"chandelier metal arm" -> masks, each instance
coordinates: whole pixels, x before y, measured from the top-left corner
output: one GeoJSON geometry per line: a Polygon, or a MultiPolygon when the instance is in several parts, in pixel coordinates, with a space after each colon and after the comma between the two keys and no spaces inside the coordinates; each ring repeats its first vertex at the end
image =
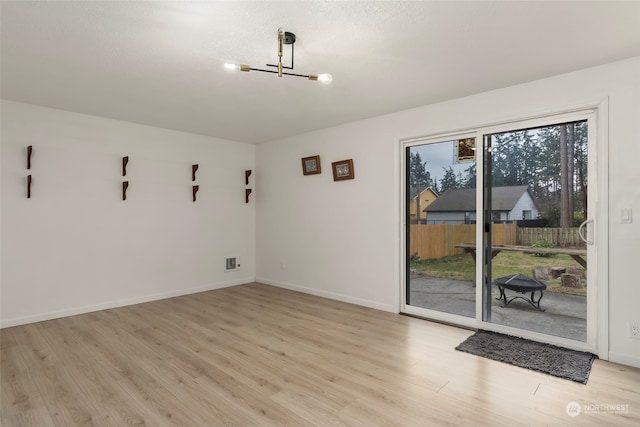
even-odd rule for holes
{"type": "MultiPolygon", "coordinates": [[[[294,68],[294,44],[292,43],[290,44],[291,48],[291,65],[289,66],[282,66],[283,69],[288,69],[293,70],[294,68]]],[[[266,64],[266,66],[273,67],[279,67],[279,65],[277,64],[266,64]]],[[[281,61],[281,57],[279,55],[279,61],[281,61]]],[[[281,53],[281,52],[282,51],[278,52],[281,53]]]]}
{"type": "MultiPolygon", "coordinates": [[[[282,68],[285,69],[293,70],[294,68],[293,66],[289,67],[290,66],[284,66],[283,64],[282,68]]],[[[276,67],[277,69],[278,65],[272,64],[264,64],[267,66],[272,67],[276,67]]]]}
{"type": "MultiPolygon", "coordinates": [[[[257,71],[269,73],[278,74],[278,71],[276,70],[258,69],[260,68],[249,67],[249,70],[253,71],[257,71]]],[[[309,78],[310,76],[311,75],[300,74],[294,73],[282,72],[283,75],[287,75],[294,76],[309,78]]]]}

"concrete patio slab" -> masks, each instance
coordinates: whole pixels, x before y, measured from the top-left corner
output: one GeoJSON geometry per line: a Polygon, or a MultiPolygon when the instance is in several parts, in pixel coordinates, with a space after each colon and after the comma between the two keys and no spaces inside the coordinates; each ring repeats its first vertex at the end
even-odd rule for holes
{"type": "MultiPolygon", "coordinates": [[[[535,310],[525,301],[516,299],[506,307],[501,307],[501,302],[495,299],[499,294],[498,287],[492,286],[492,322],[499,324],[585,342],[586,338],[586,320],[587,314],[586,297],[546,291],[540,303],[545,312],[535,310]]],[[[476,289],[473,282],[440,278],[418,275],[411,275],[410,280],[410,305],[470,317],[475,317],[475,309],[476,289]]],[[[508,296],[517,295],[511,291],[507,291],[508,296]]]]}

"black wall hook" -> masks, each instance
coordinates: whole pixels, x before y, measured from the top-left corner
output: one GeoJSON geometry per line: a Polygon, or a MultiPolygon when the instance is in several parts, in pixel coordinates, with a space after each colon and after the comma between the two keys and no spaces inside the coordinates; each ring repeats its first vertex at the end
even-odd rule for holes
{"type": "Polygon", "coordinates": [[[33,146],[31,145],[30,144],[27,148],[27,169],[31,169],[31,159],[33,151],[33,146]]]}

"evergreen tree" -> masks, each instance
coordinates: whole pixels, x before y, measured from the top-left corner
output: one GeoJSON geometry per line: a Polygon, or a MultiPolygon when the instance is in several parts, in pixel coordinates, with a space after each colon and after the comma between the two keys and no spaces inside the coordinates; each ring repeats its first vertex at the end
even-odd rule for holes
{"type": "Polygon", "coordinates": [[[409,157],[409,174],[411,193],[416,196],[415,199],[416,219],[418,222],[421,220],[422,214],[421,198],[419,196],[421,192],[433,185],[430,173],[426,170],[425,163],[418,152],[410,152],[409,157]]]}
{"type": "Polygon", "coordinates": [[[569,170],[568,164],[569,156],[568,144],[569,140],[568,135],[568,127],[565,123],[560,126],[560,210],[560,228],[566,228],[571,227],[573,220],[573,216],[570,210],[570,205],[569,201],[571,196],[569,170]]]}
{"type": "Polygon", "coordinates": [[[585,221],[587,218],[587,121],[575,123],[574,138],[574,154],[575,168],[576,190],[574,196],[574,209],[582,212],[585,221]]]}
{"type": "Polygon", "coordinates": [[[410,184],[413,187],[420,187],[423,189],[433,186],[433,182],[429,172],[426,169],[426,162],[421,159],[420,153],[416,152],[411,152],[409,162],[410,184]]]}
{"type": "Polygon", "coordinates": [[[440,181],[439,186],[442,193],[450,189],[455,189],[460,188],[460,186],[455,173],[451,165],[447,168],[442,167],[445,173],[443,177],[440,181]]]}
{"type": "Polygon", "coordinates": [[[476,188],[477,178],[477,170],[476,163],[474,163],[464,170],[464,174],[462,178],[460,183],[462,188],[476,188]]]}

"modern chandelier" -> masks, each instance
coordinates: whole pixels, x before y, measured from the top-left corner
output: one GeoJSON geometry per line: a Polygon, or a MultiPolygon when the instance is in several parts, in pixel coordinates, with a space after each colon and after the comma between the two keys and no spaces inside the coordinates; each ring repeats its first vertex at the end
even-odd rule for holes
{"type": "Polygon", "coordinates": [[[225,63],[225,69],[244,71],[244,72],[255,71],[277,74],[278,77],[282,77],[283,75],[303,77],[313,81],[318,81],[325,84],[330,84],[332,81],[332,74],[301,74],[284,71],[285,70],[289,70],[293,71],[294,67],[294,44],[296,40],[296,34],[279,29],[278,32],[278,64],[266,64],[267,67],[274,67],[276,70],[255,68],[245,64],[241,64],[225,63]],[[291,45],[291,66],[284,66],[282,62],[283,53],[283,45],[291,45]]]}

